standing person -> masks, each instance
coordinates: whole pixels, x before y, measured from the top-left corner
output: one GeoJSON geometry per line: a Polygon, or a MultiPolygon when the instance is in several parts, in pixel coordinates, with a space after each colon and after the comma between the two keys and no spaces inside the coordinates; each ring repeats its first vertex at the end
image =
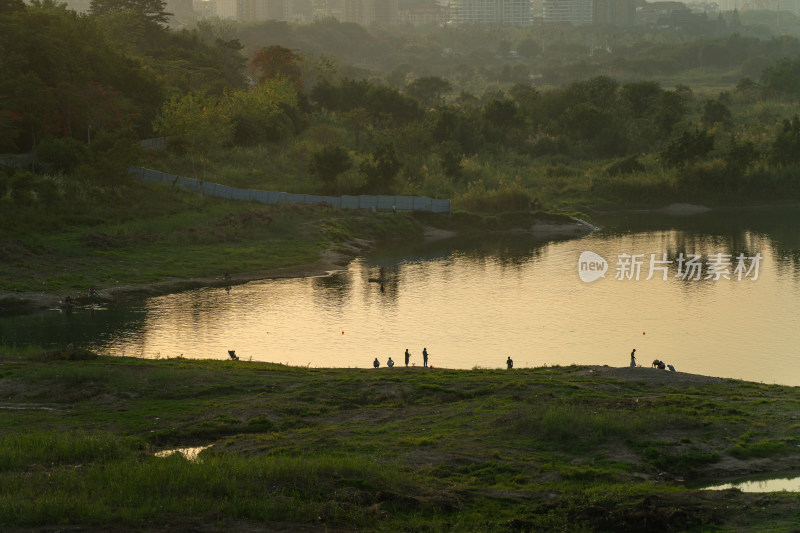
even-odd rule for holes
{"type": "Polygon", "coordinates": [[[512,369],[513,367],[513,360],[512,360],[509,355],[506,362],[507,363],[507,367],[508,369],[512,369]]]}
{"type": "Polygon", "coordinates": [[[410,358],[410,354],[407,348],[406,348],[404,356],[405,358],[405,366],[408,367],[410,358]]]}
{"type": "Polygon", "coordinates": [[[374,368],[378,368],[380,365],[380,364],[377,357],[376,357],[373,363],[374,368]]]}
{"type": "Polygon", "coordinates": [[[426,348],[423,348],[422,355],[423,353],[423,359],[424,367],[427,367],[428,359],[428,353],[426,348]]]}
{"type": "Polygon", "coordinates": [[[636,349],[634,348],[631,353],[631,358],[630,367],[636,367],[635,355],[636,349]]]}

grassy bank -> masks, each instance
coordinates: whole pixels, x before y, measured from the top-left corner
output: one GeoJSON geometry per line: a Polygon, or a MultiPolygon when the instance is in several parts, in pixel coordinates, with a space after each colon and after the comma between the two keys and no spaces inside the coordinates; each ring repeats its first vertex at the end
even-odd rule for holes
{"type": "Polygon", "coordinates": [[[64,205],[42,210],[41,204],[16,208],[0,205],[0,219],[7,223],[0,232],[0,292],[38,292],[63,295],[85,295],[92,285],[103,293],[118,287],[190,279],[219,280],[226,271],[232,274],[260,272],[319,263],[321,252],[348,239],[378,241],[422,236],[422,224],[410,216],[341,211],[320,206],[266,206],[254,203],[227,201],[131,180],[120,187],[121,195],[114,204],[86,204],[76,211],[64,205]]]}
{"type": "MultiPolygon", "coordinates": [[[[0,313],[10,314],[56,304],[68,295],[75,299],[86,299],[89,287],[97,288],[102,297],[115,299],[129,295],[157,294],[222,283],[225,272],[232,275],[234,283],[267,276],[318,273],[341,266],[363,249],[384,243],[421,240],[426,225],[461,232],[487,232],[529,227],[536,223],[574,222],[566,216],[523,211],[495,212],[491,215],[460,212],[453,214],[371,212],[367,210],[340,210],[320,205],[264,205],[256,203],[223,200],[128,178],[112,185],[80,184],[61,177],[66,192],[47,201],[41,198],[17,205],[0,200],[0,313]]],[[[40,177],[41,183],[50,183],[50,177],[40,177]]]]}
{"type": "Polygon", "coordinates": [[[227,531],[234,529],[429,531],[792,531],[800,520],[800,497],[791,493],[760,494],[688,490],[682,481],[765,470],[782,470],[800,464],[795,416],[800,402],[794,389],[639,368],[582,367],[459,371],[420,369],[309,369],[240,361],[144,360],[5,348],[0,349],[0,492],[0,527],[11,531],[37,527],[78,526],[104,530],[182,530],[227,531]],[[155,450],[209,445],[194,463],[178,455],[155,457],[155,450]]]}

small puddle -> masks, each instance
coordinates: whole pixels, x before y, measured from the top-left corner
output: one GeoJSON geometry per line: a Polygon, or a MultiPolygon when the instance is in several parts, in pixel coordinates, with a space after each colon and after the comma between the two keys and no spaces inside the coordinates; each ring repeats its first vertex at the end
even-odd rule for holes
{"type": "Polygon", "coordinates": [[[160,451],[155,453],[155,457],[166,457],[176,453],[179,453],[184,456],[187,460],[192,461],[198,460],[198,456],[200,452],[206,449],[211,447],[213,445],[206,445],[206,446],[170,449],[160,451]]]}
{"type": "Polygon", "coordinates": [[[0,409],[11,410],[44,410],[53,411],[54,408],[38,405],[20,405],[8,406],[0,405],[0,409]]]}
{"type": "Polygon", "coordinates": [[[784,474],[777,478],[775,474],[751,476],[736,479],[723,483],[717,483],[713,485],[694,486],[693,488],[700,490],[724,490],[735,488],[745,492],[779,492],[783,491],[794,492],[800,492],[800,473],[794,472],[790,474],[784,474]]]}

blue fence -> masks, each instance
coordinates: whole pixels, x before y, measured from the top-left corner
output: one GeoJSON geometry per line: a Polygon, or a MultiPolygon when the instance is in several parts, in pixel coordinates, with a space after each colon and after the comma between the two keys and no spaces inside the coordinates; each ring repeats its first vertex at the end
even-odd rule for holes
{"type": "Polygon", "coordinates": [[[0,165],[17,168],[28,168],[31,164],[32,158],[32,154],[18,154],[16,155],[4,155],[0,156],[0,165]]]}
{"type": "Polygon", "coordinates": [[[129,167],[130,174],[144,180],[181,187],[188,190],[211,196],[234,200],[251,201],[270,204],[326,203],[337,208],[348,209],[363,209],[417,211],[428,211],[438,213],[450,213],[450,200],[438,200],[425,197],[407,196],[366,195],[354,196],[334,196],[312,195],[235,188],[223,185],[178,176],[140,167],[129,167]]]}

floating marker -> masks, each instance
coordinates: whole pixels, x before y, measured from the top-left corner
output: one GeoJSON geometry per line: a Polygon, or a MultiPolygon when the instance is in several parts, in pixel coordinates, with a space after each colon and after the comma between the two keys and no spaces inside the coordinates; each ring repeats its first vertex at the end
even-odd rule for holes
{"type": "Polygon", "coordinates": [[[342,335],[344,335],[344,331],[342,331],[342,335]]]}

